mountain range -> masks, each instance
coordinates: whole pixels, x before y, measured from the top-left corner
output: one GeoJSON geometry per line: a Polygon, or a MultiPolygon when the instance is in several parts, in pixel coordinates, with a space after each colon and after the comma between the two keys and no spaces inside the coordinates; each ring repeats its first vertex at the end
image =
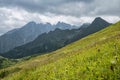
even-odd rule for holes
{"type": "Polygon", "coordinates": [[[21,28],[16,29],[9,31],[3,35],[1,36],[0,37],[0,53],[3,53],[8,51],[16,47],[23,45],[32,41],[40,35],[44,33],[49,33],[47,32],[53,31],[57,28],[61,29],[62,30],[68,29],[79,28],[76,26],[61,22],[59,22],[55,25],[51,25],[50,23],[42,24],[43,23],[38,24],[34,22],[29,22],[29,23],[25,25],[21,28]]]}
{"type": "MultiPolygon", "coordinates": [[[[66,45],[71,43],[84,37],[88,35],[96,32],[109,26],[110,24],[111,26],[111,24],[99,17],[97,17],[91,24],[85,27],[81,27],[78,29],[69,29],[65,28],[67,29],[64,28],[65,30],[59,28],[54,30],[47,33],[44,33],[40,35],[34,40],[28,43],[21,46],[15,48],[7,52],[0,54],[3,56],[9,58],[21,58],[26,56],[30,56],[36,54],[42,54],[56,50],[65,46],[66,45]]],[[[58,27],[59,26],[62,24],[58,23],[58,27]]]]}

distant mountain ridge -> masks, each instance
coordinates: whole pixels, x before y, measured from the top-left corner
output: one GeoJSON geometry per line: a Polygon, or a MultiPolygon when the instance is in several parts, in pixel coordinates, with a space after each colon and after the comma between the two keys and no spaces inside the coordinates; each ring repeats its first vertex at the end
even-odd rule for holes
{"type": "Polygon", "coordinates": [[[97,18],[87,27],[82,27],[78,29],[66,30],[56,29],[53,31],[48,32],[50,33],[45,33],[39,36],[33,41],[29,43],[15,48],[6,53],[3,53],[2,56],[10,58],[21,58],[27,56],[29,56],[35,54],[39,54],[37,53],[41,54],[52,51],[56,50],[70,43],[80,39],[86,36],[96,32],[109,26],[110,25],[112,25],[101,18],[99,17],[97,18]]]}
{"type": "Polygon", "coordinates": [[[0,37],[0,53],[3,53],[8,51],[18,46],[20,46],[27,43],[32,41],[40,35],[44,33],[49,33],[47,32],[52,31],[56,29],[57,28],[64,30],[66,29],[70,29],[77,28],[77,26],[73,26],[69,24],[61,22],[59,22],[55,25],[51,25],[50,23],[42,24],[43,23],[38,24],[34,22],[29,22],[29,23],[23,26],[22,28],[14,29],[8,32],[1,36],[0,37]]]}

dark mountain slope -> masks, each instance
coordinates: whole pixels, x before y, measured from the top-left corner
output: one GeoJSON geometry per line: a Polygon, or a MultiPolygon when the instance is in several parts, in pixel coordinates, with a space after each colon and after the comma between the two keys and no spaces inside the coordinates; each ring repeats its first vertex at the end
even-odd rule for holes
{"type": "Polygon", "coordinates": [[[78,30],[80,30],[80,33],[79,34],[74,36],[73,38],[68,40],[68,43],[72,42],[84,37],[89,35],[90,34],[97,32],[109,26],[110,24],[111,26],[111,24],[99,17],[95,18],[95,20],[87,27],[82,27],[78,30]]]}
{"type": "Polygon", "coordinates": [[[90,33],[98,31],[104,28],[105,28],[105,27],[110,25],[111,24],[99,17],[97,17],[92,23],[89,27],[88,26],[85,32],[86,33],[90,34],[90,33]]]}
{"type": "Polygon", "coordinates": [[[42,54],[43,53],[52,51],[62,47],[66,45],[66,41],[73,38],[74,36],[79,34],[79,31],[75,30],[76,29],[72,30],[63,30],[57,29],[54,31],[52,31],[48,33],[45,33],[39,36],[38,38],[31,42],[27,44],[23,45],[19,47],[13,48],[15,49],[8,51],[10,52],[4,53],[3,52],[3,56],[10,58],[19,58],[27,56],[32,55],[39,52],[40,53],[42,54]]]}

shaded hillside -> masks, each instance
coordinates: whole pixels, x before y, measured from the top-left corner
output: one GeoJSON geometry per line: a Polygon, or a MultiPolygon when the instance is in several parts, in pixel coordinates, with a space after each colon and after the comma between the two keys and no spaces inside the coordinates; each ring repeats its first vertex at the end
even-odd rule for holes
{"type": "Polygon", "coordinates": [[[18,64],[12,67],[2,70],[0,70],[0,77],[3,80],[20,80],[18,79],[25,80],[55,80],[53,79],[62,80],[119,80],[120,78],[120,35],[120,22],[117,23],[103,30],[84,38],[64,47],[63,48],[48,54],[47,54],[33,58],[32,59],[18,64]],[[6,75],[2,76],[1,75],[4,73],[6,73],[6,75]]]}
{"type": "Polygon", "coordinates": [[[45,33],[41,35],[33,41],[29,43],[19,47],[13,48],[15,49],[8,51],[10,52],[4,53],[1,55],[8,58],[19,58],[27,56],[30,56],[34,54],[44,54],[44,53],[53,51],[58,49],[70,43],[80,39],[88,35],[98,31],[105,28],[106,26],[107,28],[110,24],[102,19],[100,18],[96,18],[89,26],[84,28],[82,27],[79,29],[67,30],[63,30],[57,29],[54,31],[48,32],[50,33],[45,33]]]}

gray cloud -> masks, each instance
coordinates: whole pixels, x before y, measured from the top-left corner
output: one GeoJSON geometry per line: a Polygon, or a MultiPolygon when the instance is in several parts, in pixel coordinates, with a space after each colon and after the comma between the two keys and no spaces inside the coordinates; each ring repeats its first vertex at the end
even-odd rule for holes
{"type": "Polygon", "coordinates": [[[69,9],[68,10],[71,8],[75,8],[74,9],[78,7],[79,9],[78,5],[79,7],[79,5],[75,3],[89,3],[95,0],[0,0],[0,6],[11,7],[19,7],[27,10],[31,12],[35,12],[44,13],[48,12],[56,14],[64,14],[66,12],[67,15],[69,13],[71,15],[76,13],[70,13],[73,11],[69,12],[65,10],[69,9]]]}
{"type": "Polygon", "coordinates": [[[91,9],[92,9],[91,12],[91,13],[93,16],[96,15],[109,15],[120,16],[120,13],[119,15],[120,12],[120,8],[119,10],[120,6],[119,3],[120,5],[120,0],[98,0],[100,1],[96,0],[92,3],[90,10],[91,9]]]}
{"type": "Polygon", "coordinates": [[[0,0],[0,6],[15,7],[22,8],[30,12],[35,12],[44,14],[47,13],[52,13],[58,15],[65,15],[80,16],[84,16],[88,15],[86,16],[102,15],[115,15],[120,16],[119,11],[120,13],[120,7],[119,3],[120,5],[120,0],[98,0],[100,1],[96,0],[0,0]],[[113,4],[110,4],[111,3],[113,4]]]}

